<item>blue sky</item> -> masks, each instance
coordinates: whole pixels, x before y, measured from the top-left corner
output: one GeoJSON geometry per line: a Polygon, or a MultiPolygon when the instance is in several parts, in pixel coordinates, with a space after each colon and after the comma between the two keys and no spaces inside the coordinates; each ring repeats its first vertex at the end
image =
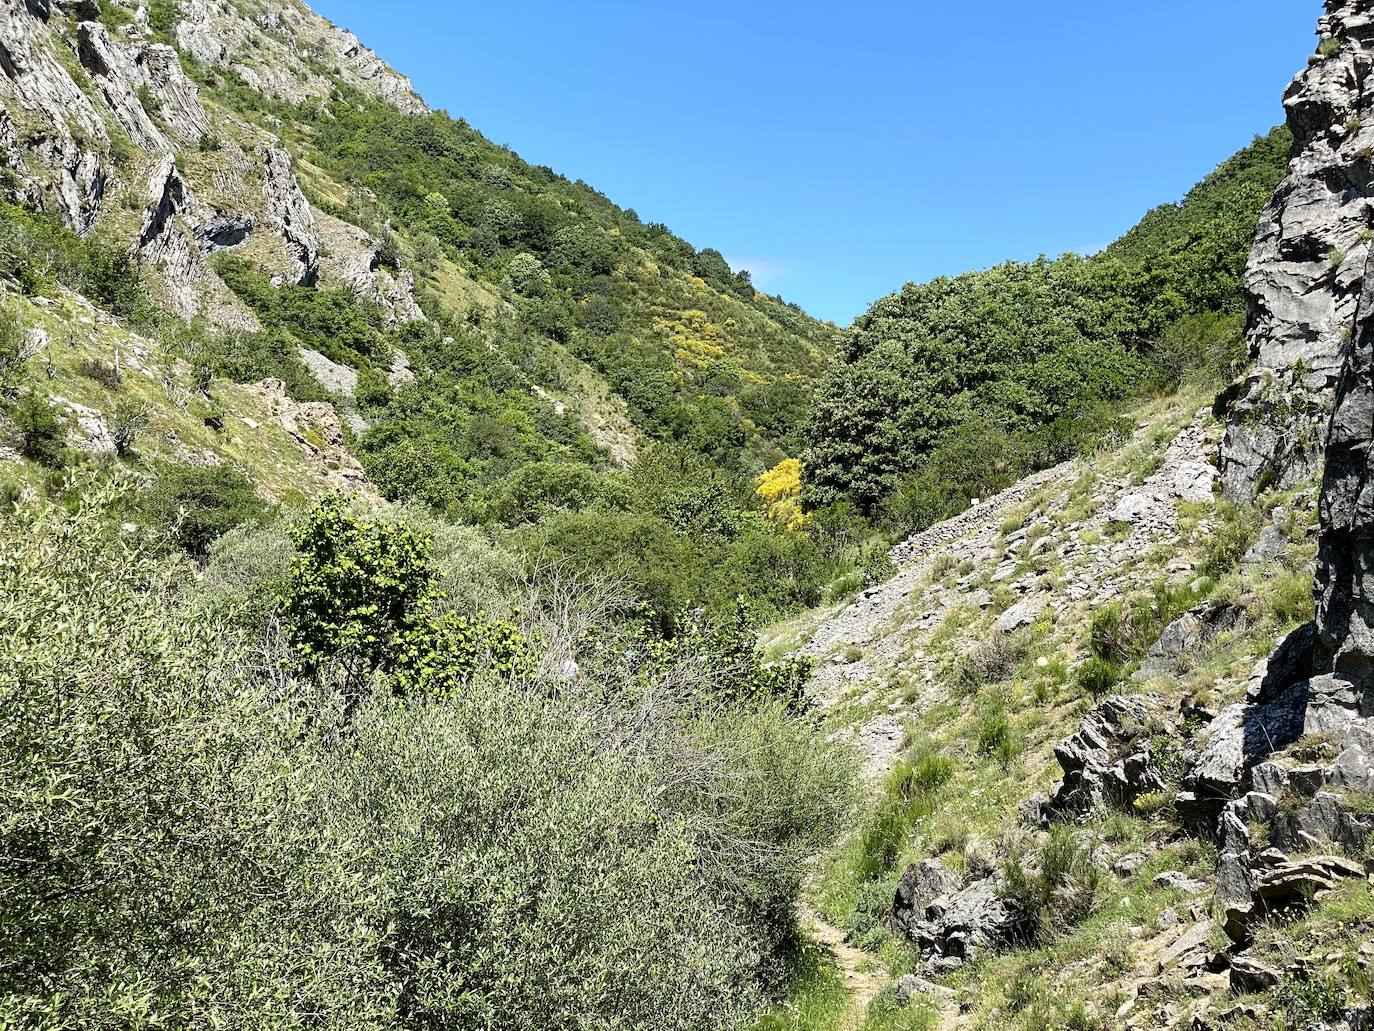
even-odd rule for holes
{"type": "Polygon", "coordinates": [[[317,10],[358,35],[413,80],[426,98],[537,164],[591,184],[647,221],[662,221],[698,247],[712,246],[754,273],[756,284],[842,325],[902,283],[1047,253],[1094,250],[1112,240],[1155,204],[1176,199],[1220,161],[1282,119],[1281,92],[1314,49],[1319,0],[983,0],[979,3],[881,0],[767,0],[679,3],[615,0],[492,2],[437,0],[312,0],[317,10]]]}

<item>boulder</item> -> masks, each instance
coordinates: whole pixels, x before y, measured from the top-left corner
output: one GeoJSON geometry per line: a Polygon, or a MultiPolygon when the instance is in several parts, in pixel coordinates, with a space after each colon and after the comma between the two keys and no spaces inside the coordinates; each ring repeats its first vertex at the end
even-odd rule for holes
{"type": "Polygon", "coordinates": [[[1154,676],[1177,674],[1182,671],[1182,657],[1195,653],[1220,634],[1243,626],[1246,612],[1242,606],[1218,602],[1207,602],[1191,610],[1168,625],[1148,651],[1137,676],[1142,679],[1154,676]]]}
{"type": "Polygon", "coordinates": [[[1164,789],[1165,779],[1150,755],[1148,737],[1168,726],[1166,705],[1158,695],[1110,696],[1089,711],[1075,733],[1056,747],[1055,755],[1064,773],[1064,779],[1044,807],[1045,815],[1052,819],[1070,819],[1082,816],[1104,801],[1123,805],[1148,792],[1164,789]]]}
{"type": "Polygon", "coordinates": [[[1256,541],[1242,558],[1241,564],[1243,569],[1252,569],[1281,559],[1286,553],[1288,545],[1288,537],[1277,527],[1271,524],[1262,529],[1256,541]]]}
{"type": "Polygon", "coordinates": [[[946,1007],[957,1005],[958,993],[954,990],[935,983],[913,974],[909,974],[898,978],[894,985],[894,992],[897,1002],[904,1005],[920,998],[930,999],[938,1005],[946,1007]]]}
{"type": "Polygon", "coordinates": [[[1186,875],[1178,871],[1165,871],[1155,876],[1152,881],[1156,886],[1177,891],[1189,895],[1197,895],[1206,891],[1208,885],[1204,882],[1186,875]]]}
{"type": "Polygon", "coordinates": [[[1035,598],[1028,598],[1014,604],[1004,611],[997,619],[995,623],[996,629],[1003,633],[1010,633],[1034,623],[1045,609],[1045,603],[1043,599],[1035,598]]]}
{"type": "Polygon", "coordinates": [[[1208,725],[1199,755],[1182,782],[1183,789],[1175,799],[1180,816],[1200,826],[1212,829],[1226,803],[1242,794],[1250,770],[1273,752],[1297,741],[1303,735],[1307,697],[1307,684],[1300,682],[1266,704],[1238,703],[1225,709],[1208,725]]]}
{"type": "Polygon", "coordinates": [[[1257,959],[1245,955],[1232,958],[1229,973],[1229,984],[1232,992],[1238,995],[1263,993],[1275,988],[1282,978],[1281,972],[1257,959]]]}
{"type": "Polygon", "coordinates": [[[1155,507],[1156,502],[1150,495],[1142,492],[1128,493],[1121,497],[1107,515],[1108,521],[1135,524],[1141,521],[1149,515],[1155,507]]]}
{"type": "Polygon", "coordinates": [[[985,953],[1004,949],[1024,939],[1027,928],[1026,918],[1002,897],[1003,881],[1000,874],[976,881],[963,888],[940,895],[929,903],[919,920],[908,923],[903,929],[906,935],[919,950],[926,969],[934,973],[943,973],[957,968],[985,953]]]}
{"type": "Polygon", "coordinates": [[[905,932],[922,919],[931,903],[936,899],[957,889],[959,880],[957,875],[937,859],[926,859],[908,867],[898,884],[888,921],[896,931],[905,932]]]}

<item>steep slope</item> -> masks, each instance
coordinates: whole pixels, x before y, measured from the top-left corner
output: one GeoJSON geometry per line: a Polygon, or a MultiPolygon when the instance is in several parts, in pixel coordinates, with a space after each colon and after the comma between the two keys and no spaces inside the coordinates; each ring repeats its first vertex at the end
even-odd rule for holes
{"type": "MultiPolygon", "coordinates": [[[[895,548],[898,575],[852,602],[781,626],[769,642],[780,650],[797,647],[822,661],[811,688],[830,711],[834,733],[860,742],[873,783],[870,812],[815,879],[816,907],[896,978],[869,1006],[864,1027],[1359,1028],[1371,1019],[1374,918],[1370,665],[1367,485],[1374,410],[1370,349],[1371,274],[1361,230],[1367,207],[1358,176],[1337,165],[1366,68],[1364,5],[1330,0],[1317,55],[1286,98],[1297,143],[1292,168],[1265,211],[1244,273],[1252,312],[1247,333],[1260,366],[1214,407],[1202,383],[1132,411],[1133,435],[1032,476],[895,548]],[[1278,239],[1354,243],[1339,261],[1278,239]]],[[[1155,212],[1114,248],[1124,260],[1138,260],[1177,227],[1177,211],[1155,212]]],[[[772,1027],[832,1026],[780,1017],[772,1027]]]]}
{"type": "Polygon", "coordinates": [[[434,504],[499,481],[525,462],[554,458],[593,465],[630,462],[644,439],[676,440],[743,474],[756,474],[785,455],[831,345],[831,331],[782,301],[759,294],[712,250],[698,251],[659,225],[645,225],[589,188],[528,164],[447,115],[432,113],[406,81],[357,41],[297,3],[165,1],[144,6],[107,2],[6,4],[0,15],[0,156],[9,200],[55,213],[72,229],[133,248],[157,304],[178,319],[199,321],[217,373],[238,379],[274,376],[301,400],[331,399],[356,413],[350,415],[364,463],[392,497],[417,495],[416,479],[430,481],[419,497],[434,504]],[[504,421],[516,438],[513,460],[491,458],[473,441],[455,444],[445,426],[483,413],[504,421]],[[421,477],[392,446],[398,434],[425,440],[438,458],[421,477]],[[399,369],[403,398],[375,388],[354,399],[355,378],[399,369]],[[287,311],[259,287],[261,282],[296,290],[287,311]],[[251,335],[252,346],[220,346],[219,331],[251,335]],[[479,368],[484,350],[501,371],[479,368]],[[229,361],[225,350],[257,356],[229,361]]]}

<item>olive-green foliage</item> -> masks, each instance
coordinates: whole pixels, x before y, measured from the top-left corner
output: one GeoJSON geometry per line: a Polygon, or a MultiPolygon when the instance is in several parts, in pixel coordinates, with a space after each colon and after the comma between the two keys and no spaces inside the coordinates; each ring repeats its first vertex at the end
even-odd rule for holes
{"type": "Polygon", "coordinates": [[[30,505],[0,526],[0,925],[0,1023],[26,1027],[398,1028],[479,1027],[517,1031],[562,1027],[604,1031],[646,1026],[681,1031],[736,1026],[773,986],[805,860],[839,830],[853,796],[853,763],[779,701],[676,706],[671,690],[603,692],[600,684],[525,687],[498,677],[441,700],[376,692],[360,700],[344,727],[335,700],[270,663],[272,636],[251,640],[203,616],[185,560],[158,558],[116,532],[110,500],[93,491],[76,517],[30,505]]]}
{"type": "Polygon", "coordinates": [[[22,456],[50,468],[57,468],[63,465],[67,456],[63,423],[44,393],[27,389],[8,407],[6,413],[14,427],[16,448],[22,456]]]}
{"type": "Polygon", "coordinates": [[[152,487],[138,499],[136,507],[175,544],[197,558],[206,558],[213,542],[228,531],[242,524],[262,520],[268,507],[257,494],[252,483],[244,473],[230,466],[167,465],[160,469],[152,487]]]}
{"type": "Polygon", "coordinates": [[[27,327],[13,306],[4,303],[0,308],[0,392],[10,389],[17,380],[24,364],[30,356],[27,327]]]}
{"type": "Polygon", "coordinates": [[[1089,847],[1079,840],[1073,827],[1057,826],[1052,828],[1046,841],[1032,857],[1014,856],[1004,864],[1004,896],[1024,918],[1026,935],[1040,941],[1053,940],[1093,911],[1103,884],[1103,873],[1092,863],[1089,847]]]}
{"type": "Polygon", "coordinates": [[[300,358],[298,342],[283,328],[269,324],[269,328],[257,333],[212,331],[199,324],[173,327],[163,337],[171,352],[187,360],[205,380],[211,375],[241,383],[253,383],[269,378],[279,379],[285,384],[288,395],[301,401],[324,400],[328,395],[300,358]]]}
{"type": "Polygon", "coordinates": [[[1102,255],[1001,265],[989,270],[910,286],[877,302],[849,331],[805,431],[809,495],[816,504],[847,498],[871,512],[901,490],[890,504],[915,524],[947,514],[950,506],[1004,482],[997,474],[1000,461],[1013,478],[1064,453],[1053,438],[1018,459],[1019,440],[1048,432],[1059,421],[1071,426],[1103,402],[1119,402],[1160,381],[1176,384],[1195,367],[1204,379],[1224,378],[1243,360],[1236,330],[1244,306],[1240,282],[1258,214],[1284,173],[1290,136],[1280,128],[1229,160],[1178,204],[1157,208],[1102,255]],[[948,499],[940,496],[941,477],[923,474],[943,446],[961,447],[972,455],[974,469],[959,471],[960,487],[948,499]],[[980,462],[977,452],[979,438],[996,443],[980,462]]]}
{"type": "Polygon", "coordinates": [[[36,213],[8,204],[0,204],[0,274],[18,282],[24,293],[37,294],[59,283],[79,292],[108,311],[140,325],[151,325],[158,320],[129,248],[96,234],[83,238],[64,226],[58,217],[36,213]]]}
{"type": "Polygon", "coordinates": [[[1079,666],[1075,673],[1075,683],[1081,691],[1096,701],[1107,695],[1122,677],[1121,667],[1116,663],[1092,654],[1079,666]]]}

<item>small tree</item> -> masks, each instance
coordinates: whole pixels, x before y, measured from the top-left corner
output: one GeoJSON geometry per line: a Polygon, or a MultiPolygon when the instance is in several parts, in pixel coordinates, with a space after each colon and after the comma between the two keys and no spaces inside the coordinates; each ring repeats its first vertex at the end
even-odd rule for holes
{"type": "Polygon", "coordinates": [[[123,458],[132,453],[134,444],[139,434],[150,420],[151,410],[147,405],[137,404],[121,401],[116,407],[111,425],[111,429],[116,453],[123,458]]]}
{"type": "Polygon", "coordinates": [[[364,695],[366,682],[375,673],[389,674],[396,694],[444,696],[453,694],[482,667],[503,675],[518,675],[531,668],[525,639],[513,625],[436,612],[437,579],[428,539],[405,526],[360,519],[347,511],[338,496],[322,499],[293,537],[299,553],[292,566],[284,610],[303,669],[310,675],[319,676],[332,666],[340,672],[346,707],[349,711],[364,695]]]}
{"type": "Polygon", "coordinates": [[[24,393],[10,411],[10,417],[16,427],[18,449],[23,457],[52,468],[60,467],[64,463],[67,451],[62,421],[45,397],[32,391],[24,393]]]}
{"type": "Polygon", "coordinates": [[[11,306],[0,306],[0,392],[11,389],[25,363],[42,351],[45,341],[43,337],[30,333],[11,306]]]}

